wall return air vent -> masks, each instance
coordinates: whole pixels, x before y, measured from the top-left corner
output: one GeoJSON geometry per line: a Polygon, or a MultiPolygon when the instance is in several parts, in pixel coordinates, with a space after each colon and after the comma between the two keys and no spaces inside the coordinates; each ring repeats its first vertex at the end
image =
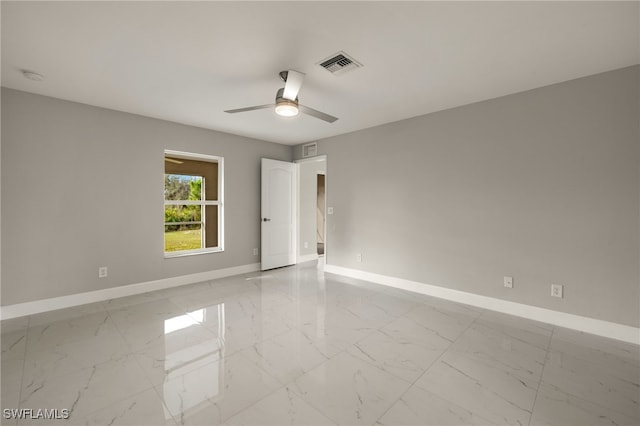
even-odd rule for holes
{"type": "Polygon", "coordinates": [[[318,65],[324,68],[328,71],[335,75],[340,75],[351,70],[358,68],[363,66],[363,65],[342,51],[341,51],[319,62],[318,65]]]}
{"type": "Polygon", "coordinates": [[[317,144],[315,143],[309,143],[311,144],[306,144],[302,146],[303,151],[302,154],[303,158],[312,157],[317,155],[317,144]]]}

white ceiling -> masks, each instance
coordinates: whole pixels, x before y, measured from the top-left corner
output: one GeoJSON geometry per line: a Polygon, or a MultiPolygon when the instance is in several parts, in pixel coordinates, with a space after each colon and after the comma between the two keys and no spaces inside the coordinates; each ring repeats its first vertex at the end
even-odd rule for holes
{"type": "Polygon", "coordinates": [[[326,137],[640,63],[639,2],[489,2],[253,2],[2,2],[2,86],[290,145],[326,137]],[[277,72],[291,68],[307,74],[299,97],[301,103],[340,118],[333,125],[305,115],[290,118],[278,117],[271,109],[228,115],[223,110],[272,103],[277,89],[283,86],[277,72]],[[337,77],[315,64],[342,49],[365,66],[337,77]],[[45,75],[43,83],[27,80],[20,73],[25,68],[45,75]]]}

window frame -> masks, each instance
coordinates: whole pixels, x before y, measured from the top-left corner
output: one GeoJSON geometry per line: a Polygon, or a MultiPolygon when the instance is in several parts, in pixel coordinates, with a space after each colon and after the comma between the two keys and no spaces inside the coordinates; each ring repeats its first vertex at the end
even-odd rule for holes
{"type": "MultiPolygon", "coordinates": [[[[166,167],[164,163],[164,157],[180,158],[180,159],[201,161],[217,163],[218,171],[217,187],[218,200],[168,200],[164,199],[164,183],[163,186],[163,219],[166,206],[175,205],[198,205],[202,207],[214,205],[218,207],[217,223],[218,235],[218,245],[215,247],[207,247],[196,249],[172,251],[170,252],[164,251],[164,237],[166,230],[166,226],[174,223],[163,221],[163,248],[164,258],[172,258],[213,253],[224,252],[224,157],[165,149],[163,159],[163,179],[166,172],[166,167]]],[[[206,226],[211,226],[203,222],[200,228],[205,230],[201,238],[205,239],[206,226]]],[[[204,186],[202,193],[204,198],[204,186]]]]}

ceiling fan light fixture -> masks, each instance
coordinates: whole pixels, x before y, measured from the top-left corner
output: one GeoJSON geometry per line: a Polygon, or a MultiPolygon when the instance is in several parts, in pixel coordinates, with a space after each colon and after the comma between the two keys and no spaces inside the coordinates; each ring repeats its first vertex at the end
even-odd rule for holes
{"type": "Polygon", "coordinates": [[[277,91],[274,104],[261,105],[224,111],[231,114],[275,107],[276,114],[281,116],[288,117],[297,116],[299,112],[309,115],[329,123],[335,122],[338,118],[324,113],[308,107],[304,105],[299,105],[298,100],[298,93],[303,82],[304,74],[293,70],[280,72],[280,77],[285,83],[285,87],[281,88],[277,91]]]}
{"type": "Polygon", "coordinates": [[[275,111],[278,115],[287,117],[296,116],[299,111],[297,102],[292,101],[287,99],[279,99],[276,104],[275,111]]]}

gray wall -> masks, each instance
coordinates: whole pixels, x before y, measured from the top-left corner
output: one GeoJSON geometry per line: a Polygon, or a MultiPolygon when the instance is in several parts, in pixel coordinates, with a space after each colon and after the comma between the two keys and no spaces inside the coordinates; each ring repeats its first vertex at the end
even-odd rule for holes
{"type": "Polygon", "coordinates": [[[318,160],[300,162],[299,173],[299,196],[298,205],[299,209],[298,216],[299,220],[298,233],[298,246],[300,256],[317,254],[317,176],[318,172],[326,172],[326,162],[323,158],[318,160]],[[304,247],[304,242],[308,242],[308,248],[304,247]]]}
{"type": "MultiPolygon", "coordinates": [[[[634,326],[640,326],[639,234],[640,230],[639,131],[639,66],[635,66],[318,141],[320,154],[328,154],[328,205],[336,209],[328,218],[327,263],[397,277],[634,326]],[[564,284],[565,299],[550,298],[550,283],[564,284]],[[502,282],[504,275],[514,275],[514,289],[505,289],[502,282]],[[356,262],[356,253],[362,253],[362,263],[356,262]]],[[[300,158],[300,146],[295,149],[296,158],[300,158]]]]}
{"type": "Polygon", "coordinates": [[[253,248],[259,247],[260,157],[291,161],[290,147],[26,93],[2,88],[2,304],[6,305],[254,263],[260,259],[252,254],[253,248]],[[163,149],[178,150],[225,157],[225,252],[169,259],[163,259],[163,149]],[[98,266],[109,266],[109,277],[99,280],[96,275],[98,266]]]}

